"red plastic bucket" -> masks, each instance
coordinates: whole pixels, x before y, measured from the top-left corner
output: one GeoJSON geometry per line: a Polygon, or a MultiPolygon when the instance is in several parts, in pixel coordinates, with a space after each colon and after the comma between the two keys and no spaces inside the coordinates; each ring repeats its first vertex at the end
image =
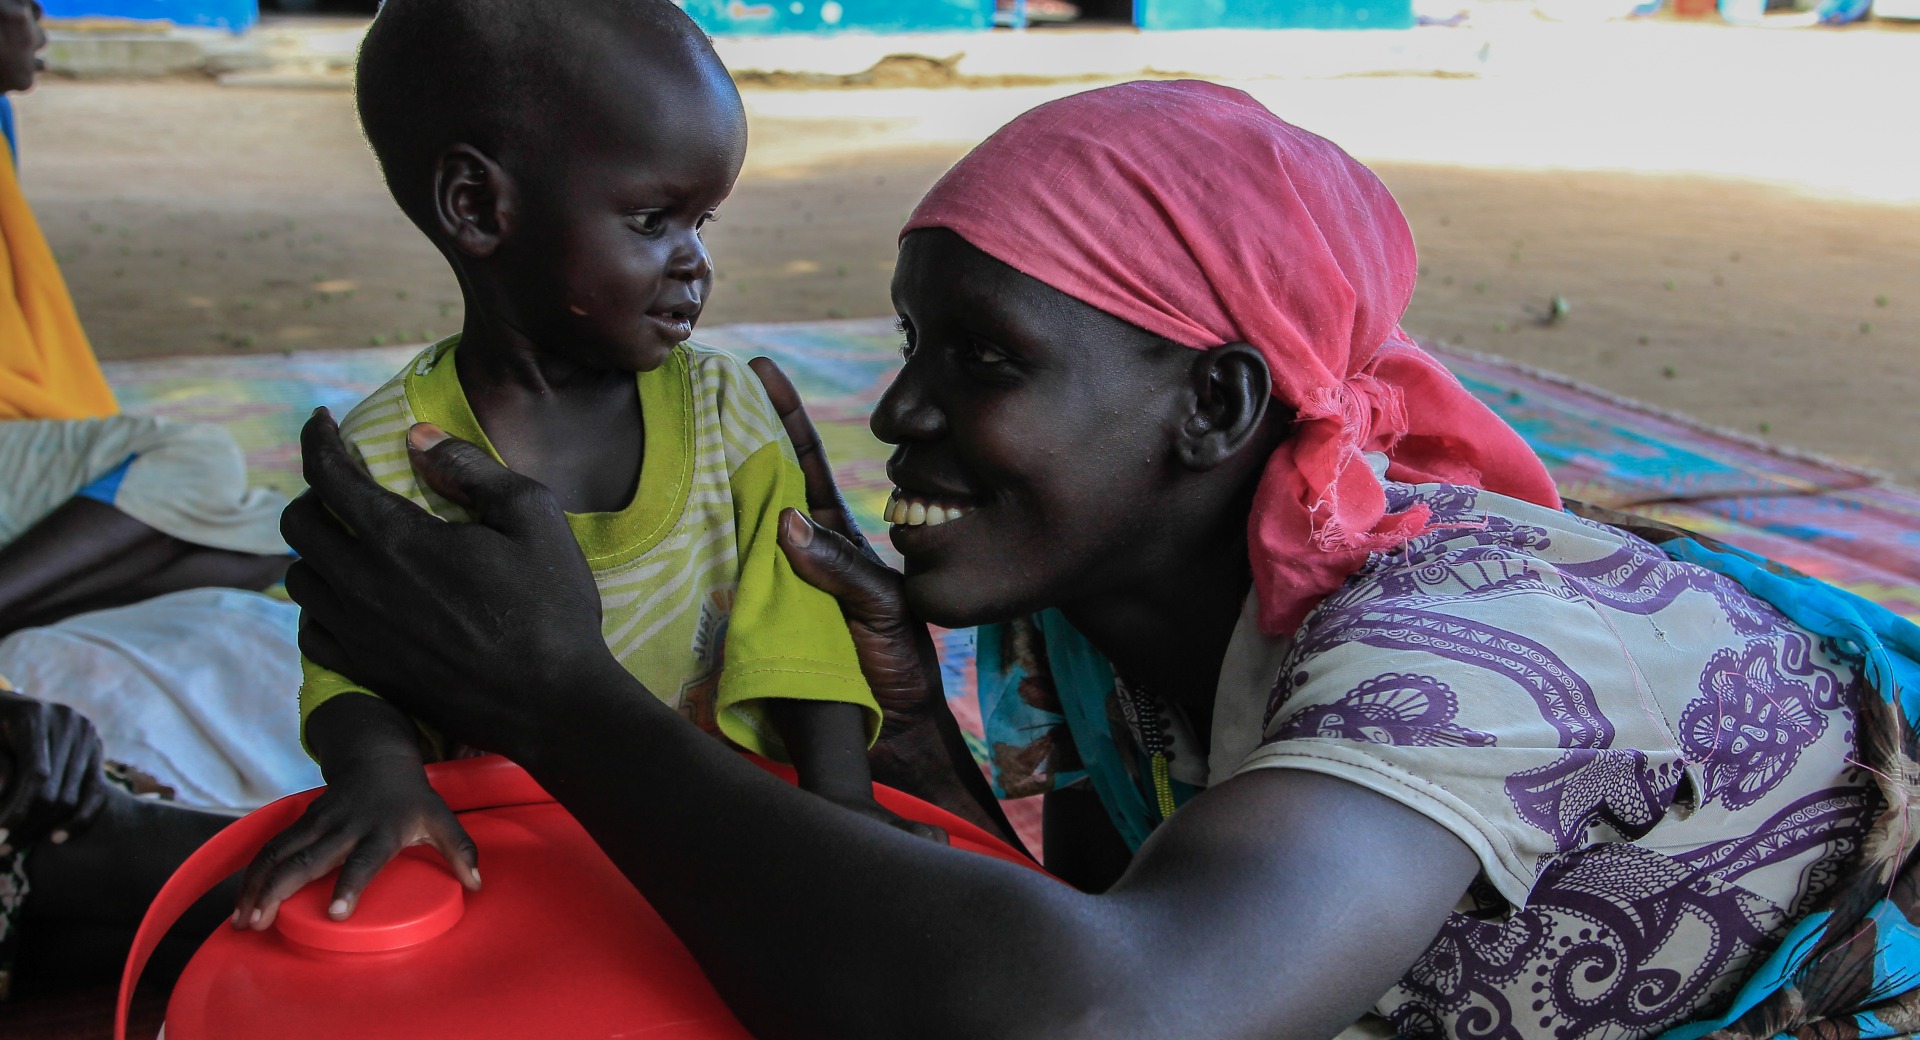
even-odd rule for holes
{"type": "MultiPolygon", "coordinates": [[[[318,880],[284,903],[274,927],[262,932],[218,928],[193,957],[173,990],[166,1017],[166,1040],[457,1035],[470,1040],[551,1035],[586,1038],[634,1035],[638,1027],[652,1040],[745,1040],[749,1036],[716,994],[686,949],[568,813],[516,765],[495,756],[429,766],[429,778],[481,850],[486,886],[468,894],[430,849],[409,849],[370,884],[350,921],[334,922],[324,915],[334,879],[318,880]]],[[[158,894],[137,934],[121,986],[115,1037],[124,1040],[130,993],[154,946],[186,908],[249,861],[265,842],[294,821],[319,792],[311,791],[275,802],[228,827],[189,858],[158,894]]],[[[1033,862],[978,827],[911,796],[876,785],[878,801],[900,815],[946,828],[953,846],[1037,869],[1033,862]]],[[[760,763],[791,782],[791,770],[760,763]]]]}

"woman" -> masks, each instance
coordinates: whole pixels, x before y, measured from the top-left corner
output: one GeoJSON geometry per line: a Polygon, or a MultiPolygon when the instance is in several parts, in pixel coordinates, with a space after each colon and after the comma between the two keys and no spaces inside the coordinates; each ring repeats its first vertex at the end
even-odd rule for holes
{"type": "Polygon", "coordinates": [[[11,113],[3,95],[32,87],[45,37],[36,0],[0,0],[0,323],[0,999],[13,988],[15,962],[32,967],[29,985],[111,975],[146,904],[179,860],[241,810],[310,784],[316,773],[292,746],[293,718],[270,708],[276,687],[289,697],[298,682],[283,605],[244,592],[275,584],[289,561],[277,531],[278,496],[250,487],[239,447],[220,429],[121,414],[88,344],[60,271],[16,178],[11,113]],[[132,792],[178,794],[179,804],[136,798],[132,792]]]}
{"type": "MultiPolygon", "coordinates": [[[[1330,1037],[1344,1030],[1424,1036],[1641,1036],[1727,1010],[1738,988],[1811,908],[1788,953],[1822,945],[1824,924],[1855,926],[1905,857],[1905,790],[1894,776],[1883,794],[1850,758],[1884,770],[1910,755],[1883,640],[1916,638],[1904,628],[1845,623],[1853,604],[1771,588],[1795,620],[1748,591],[1770,576],[1685,541],[1703,566],[1675,562],[1646,540],[1564,514],[1539,460],[1398,329],[1416,267],[1406,222],[1378,180],[1331,144],[1281,122],[1240,92],[1200,83],[1143,83],[1098,90],[1036,109],[993,136],[936,186],[906,227],[894,287],[908,359],[872,421],[894,452],[896,577],[824,527],[783,519],[795,569],[842,597],[877,695],[894,711],[875,776],[982,819],[993,814],[945,714],[923,635],[905,615],[981,630],[983,704],[1002,790],[1045,795],[1045,864],[1072,887],[891,833],[785,789],[678,723],[604,652],[590,581],[551,497],[428,426],[414,430],[415,465],[445,493],[475,502],[481,525],[441,526],[357,476],[324,415],[304,435],[310,493],[286,514],[306,652],[475,744],[515,757],[567,806],[682,937],[749,1028],[764,1036],[1330,1037]],[[750,897],[717,906],[715,885],[750,897]]],[[[1864,980],[1788,962],[1741,993],[1733,1035],[1770,1035],[1893,993],[1852,944],[1864,980]]],[[[248,877],[239,915],[262,893],[288,894],[273,870],[248,877]]]]}
{"type": "MultiPolygon", "coordinates": [[[[10,107],[4,111],[6,155],[0,159],[0,634],[99,608],[129,603],[181,589],[215,586],[260,589],[277,582],[287,560],[275,526],[282,500],[262,490],[249,490],[241,452],[223,430],[122,415],[88,344],[57,263],[19,186],[10,107]]],[[[45,40],[38,0],[0,0],[0,97],[32,88],[45,40]]]]}

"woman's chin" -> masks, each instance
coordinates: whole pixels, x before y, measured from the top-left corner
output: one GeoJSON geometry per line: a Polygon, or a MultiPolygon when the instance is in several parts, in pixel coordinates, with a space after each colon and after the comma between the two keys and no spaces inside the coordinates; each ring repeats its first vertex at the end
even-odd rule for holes
{"type": "Polygon", "coordinates": [[[904,594],[910,613],[922,621],[948,629],[961,629],[1007,621],[1035,611],[1029,608],[1007,603],[954,569],[937,569],[916,573],[910,561],[904,583],[904,594]]]}
{"type": "Polygon", "coordinates": [[[967,628],[1006,619],[983,611],[985,605],[975,602],[976,598],[959,575],[936,571],[914,574],[910,566],[904,581],[904,594],[909,609],[914,617],[931,624],[950,629],[967,628]]]}

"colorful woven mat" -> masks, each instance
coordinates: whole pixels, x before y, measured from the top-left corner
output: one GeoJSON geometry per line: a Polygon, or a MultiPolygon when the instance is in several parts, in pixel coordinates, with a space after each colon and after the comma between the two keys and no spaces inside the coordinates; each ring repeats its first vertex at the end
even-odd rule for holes
{"type": "MultiPolygon", "coordinates": [[[[1436,351],[1472,391],[1517,428],[1543,457],[1568,496],[1656,517],[1778,560],[1920,620],[1920,495],[1883,485],[1875,477],[1714,430],[1499,359],[1436,351]]],[[[244,448],[260,482],[296,494],[300,487],[297,430],[314,408],[324,404],[340,416],[422,349],[417,346],[240,357],[196,357],[109,363],[106,371],[127,411],[225,424],[244,448]]],[[[879,514],[891,489],[883,470],[888,450],[867,431],[868,415],[900,364],[899,337],[887,319],[725,326],[703,332],[703,341],[743,356],[773,356],[799,388],[821,435],[844,494],[881,552],[892,555],[879,514]]],[[[948,696],[968,731],[978,733],[970,638],[948,631],[940,639],[948,696]]],[[[1019,814],[1023,832],[1035,833],[1032,799],[1019,814]]]]}

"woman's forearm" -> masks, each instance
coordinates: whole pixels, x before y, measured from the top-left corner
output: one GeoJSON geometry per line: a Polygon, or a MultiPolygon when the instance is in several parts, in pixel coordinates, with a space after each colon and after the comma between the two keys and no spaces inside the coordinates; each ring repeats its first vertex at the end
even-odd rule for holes
{"type": "MultiPolygon", "coordinates": [[[[901,1037],[1054,1035],[1043,1011],[1023,1006],[1019,994],[1033,995],[1032,964],[1067,969],[1078,952],[1111,949],[1110,939],[1091,933],[1090,899],[1035,872],[914,838],[810,796],[758,770],[645,695],[623,673],[600,681],[629,695],[607,697],[607,709],[561,721],[538,744],[565,753],[521,755],[527,768],[583,825],[694,953],[731,1006],[759,1036],[901,1037]]],[[[1061,970],[1047,1004],[1067,1008],[1083,1003],[1070,992],[1072,971],[1061,970]]]]}
{"type": "Polygon", "coordinates": [[[989,831],[1018,847],[1022,845],[967,745],[965,735],[943,702],[907,731],[885,731],[870,755],[874,781],[921,798],[989,831]]]}
{"type": "Polygon", "coordinates": [[[1479,868],[1475,856],[1457,837],[1413,810],[1343,780],[1290,770],[1263,770],[1212,789],[1160,829],[1110,891],[1094,896],[1016,865],[924,841],[806,794],[757,769],[659,704],[623,672],[595,682],[596,704],[543,723],[526,746],[553,750],[521,757],[537,779],[568,808],[674,930],[748,1029],[762,1038],[979,1038],[1251,1040],[1325,1040],[1352,1022],[1415,963],[1479,868]]]}

